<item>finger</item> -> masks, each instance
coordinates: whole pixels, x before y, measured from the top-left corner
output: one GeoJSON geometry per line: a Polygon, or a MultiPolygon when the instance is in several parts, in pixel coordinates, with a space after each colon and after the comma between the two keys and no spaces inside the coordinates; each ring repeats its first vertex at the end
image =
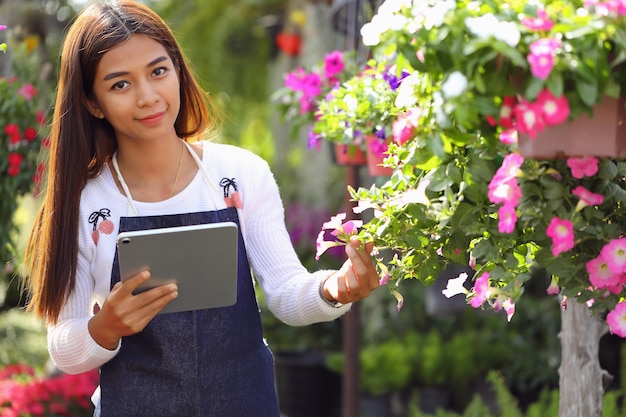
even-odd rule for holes
{"type": "Polygon", "coordinates": [[[146,270],[138,273],[126,280],[121,282],[120,286],[126,294],[132,294],[138,287],[144,283],[149,279],[150,279],[151,275],[150,271],[146,270]]]}
{"type": "Polygon", "coordinates": [[[356,301],[368,295],[369,291],[361,285],[358,277],[353,268],[352,268],[345,274],[345,283],[347,295],[351,301],[356,301]]]}
{"type": "Polygon", "coordinates": [[[372,289],[377,288],[379,279],[375,265],[370,255],[363,251],[360,252],[351,245],[346,246],[346,253],[350,260],[351,264],[351,268],[353,272],[360,284],[360,287],[365,290],[361,292],[361,296],[368,296],[372,289]]]}

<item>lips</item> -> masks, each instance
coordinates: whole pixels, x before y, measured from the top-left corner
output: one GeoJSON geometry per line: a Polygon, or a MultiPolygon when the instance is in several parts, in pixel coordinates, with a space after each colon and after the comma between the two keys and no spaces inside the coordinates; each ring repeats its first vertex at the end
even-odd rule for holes
{"type": "Polygon", "coordinates": [[[146,123],[155,123],[163,119],[164,116],[166,112],[164,111],[162,112],[154,113],[150,115],[143,118],[137,119],[141,122],[146,123]]]}

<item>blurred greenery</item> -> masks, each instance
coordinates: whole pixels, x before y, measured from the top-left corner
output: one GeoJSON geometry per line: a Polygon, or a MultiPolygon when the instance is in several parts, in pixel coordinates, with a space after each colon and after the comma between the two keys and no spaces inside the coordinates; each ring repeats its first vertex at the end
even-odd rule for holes
{"type": "MultiPolygon", "coordinates": [[[[273,40],[263,22],[263,17],[270,15],[283,15],[288,0],[235,0],[226,2],[221,0],[188,0],[184,2],[176,0],[161,0],[153,4],[154,8],[172,28],[197,75],[201,85],[213,95],[223,107],[228,118],[223,127],[223,140],[229,143],[242,144],[246,132],[255,134],[254,141],[247,140],[246,145],[257,142],[266,144],[271,141],[264,133],[268,131],[268,76],[273,40]]],[[[261,155],[271,161],[271,155],[261,145],[261,155]]]]}
{"type": "Polygon", "coordinates": [[[13,309],[0,314],[0,368],[7,365],[20,363],[30,365],[38,371],[43,372],[46,367],[48,356],[46,340],[46,335],[44,325],[31,314],[19,309],[13,309]]]}

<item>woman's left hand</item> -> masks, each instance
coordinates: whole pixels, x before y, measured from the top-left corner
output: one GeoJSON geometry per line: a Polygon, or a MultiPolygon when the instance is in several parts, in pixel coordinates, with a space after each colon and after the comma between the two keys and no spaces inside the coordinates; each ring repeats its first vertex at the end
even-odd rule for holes
{"type": "Polygon", "coordinates": [[[323,284],[322,291],[324,297],[330,301],[336,301],[344,304],[358,301],[369,296],[372,291],[379,287],[379,276],[374,263],[370,255],[374,246],[372,242],[368,243],[363,246],[356,237],[352,237],[348,245],[344,248],[348,258],[339,270],[328,277],[323,284]]]}

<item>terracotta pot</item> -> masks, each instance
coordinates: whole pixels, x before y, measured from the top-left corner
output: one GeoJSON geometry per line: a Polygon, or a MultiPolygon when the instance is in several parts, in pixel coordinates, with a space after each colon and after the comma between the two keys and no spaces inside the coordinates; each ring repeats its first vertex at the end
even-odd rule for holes
{"type": "Polygon", "coordinates": [[[625,97],[623,96],[618,99],[606,98],[594,108],[593,117],[583,114],[574,119],[559,125],[546,127],[544,131],[537,134],[534,140],[525,134],[519,134],[519,150],[521,155],[527,158],[538,159],[551,159],[563,157],[582,157],[586,156],[607,157],[617,159],[626,157],[626,120],[625,97]]]}
{"type": "Polygon", "coordinates": [[[362,151],[360,147],[352,145],[336,144],[335,147],[335,155],[336,163],[340,165],[365,165],[367,162],[366,154],[362,151]]]}
{"type": "Polygon", "coordinates": [[[373,152],[370,146],[370,143],[375,140],[380,140],[375,136],[371,135],[366,137],[367,156],[367,160],[368,170],[371,176],[391,176],[393,173],[393,169],[388,167],[381,166],[386,155],[380,156],[373,152]]]}

